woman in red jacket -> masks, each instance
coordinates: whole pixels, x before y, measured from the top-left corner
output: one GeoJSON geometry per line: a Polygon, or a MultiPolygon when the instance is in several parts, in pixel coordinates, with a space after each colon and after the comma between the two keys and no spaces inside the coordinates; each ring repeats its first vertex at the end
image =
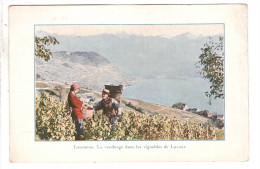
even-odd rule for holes
{"type": "Polygon", "coordinates": [[[77,84],[72,84],[71,87],[70,92],[68,96],[68,101],[69,105],[72,109],[72,113],[71,115],[76,128],[76,132],[77,132],[76,136],[76,140],[80,140],[84,139],[83,132],[83,117],[82,108],[86,106],[83,105],[83,102],[75,95],[79,92],[80,86],[77,84]]]}

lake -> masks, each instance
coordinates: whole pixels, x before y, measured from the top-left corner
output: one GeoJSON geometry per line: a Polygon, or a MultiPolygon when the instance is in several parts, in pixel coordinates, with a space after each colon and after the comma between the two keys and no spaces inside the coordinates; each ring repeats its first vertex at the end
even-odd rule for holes
{"type": "Polygon", "coordinates": [[[209,99],[205,96],[205,92],[209,90],[209,83],[207,80],[198,78],[183,78],[181,79],[144,79],[140,80],[135,84],[124,89],[123,93],[123,97],[140,100],[148,102],[167,106],[171,106],[175,103],[180,102],[186,103],[189,108],[197,108],[200,110],[208,110],[212,113],[224,114],[224,99],[215,99],[217,100],[212,99],[211,106],[209,103],[209,99]]]}

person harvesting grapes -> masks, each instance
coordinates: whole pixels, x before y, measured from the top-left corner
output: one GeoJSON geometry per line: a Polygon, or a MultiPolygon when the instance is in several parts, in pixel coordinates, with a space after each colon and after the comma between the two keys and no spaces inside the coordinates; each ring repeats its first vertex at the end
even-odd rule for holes
{"type": "Polygon", "coordinates": [[[70,108],[71,106],[72,112],[71,114],[73,122],[75,125],[77,134],[76,135],[76,140],[82,140],[84,139],[83,132],[83,116],[82,109],[87,107],[86,106],[82,104],[84,103],[75,95],[79,92],[80,86],[77,84],[72,84],[70,90],[68,97],[68,101],[70,108]]]}
{"type": "Polygon", "coordinates": [[[108,89],[104,89],[102,92],[102,100],[100,101],[93,107],[95,111],[100,110],[102,109],[105,116],[106,115],[109,119],[109,121],[112,126],[114,125],[117,120],[117,116],[121,114],[121,110],[120,105],[114,98],[110,98],[109,95],[110,91],[108,89]]]}

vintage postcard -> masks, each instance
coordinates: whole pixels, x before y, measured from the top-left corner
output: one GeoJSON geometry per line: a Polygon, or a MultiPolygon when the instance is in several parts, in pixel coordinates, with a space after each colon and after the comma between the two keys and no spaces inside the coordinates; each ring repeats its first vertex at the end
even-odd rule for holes
{"type": "Polygon", "coordinates": [[[247,5],[241,5],[120,5],[96,5],[92,6],[13,6],[9,8],[10,36],[10,113],[10,161],[15,162],[95,162],[180,161],[246,161],[248,157],[248,101],[247,28],[247,5]],[[68,154],[61,159],[59,154],[68,154]]]}

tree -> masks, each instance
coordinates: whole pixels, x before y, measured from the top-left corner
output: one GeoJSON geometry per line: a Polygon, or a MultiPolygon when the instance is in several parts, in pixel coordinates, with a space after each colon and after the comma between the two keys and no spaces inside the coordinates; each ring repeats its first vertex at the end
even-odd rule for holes
{"type": "Polygon", "coordinates": [[[201,115],[205,117],[209,117],[208,116],[209,111],[207,110],[203,110],[202,112],[201,110],[201,115]]]}
{"type": "Polygon", "coordinates": [[[36,58],[45,59],[43,60],[47,61],[52,57],[52,53],[51,53],[50,49],[46,49],[45,46],[45,45],[49,45],[51,44],[56,45],[54,44],[59,44],[59,43],[56,39],[55,37],[50,36],[46,36],[42,38],[40,38],[36,36],[35,37],[35,56],[36,58]]]}
{"type": "Polygon", "coordinates": [[[199,61],[196,63],[196,67],[201,69],[199,73],[203,76],[204,79],[208,79],[211,84],[210,87],[210,91],[205,92],[205,95],[211,100],[212,96],[214,99],[219,98],[224,98],[224,47],[223,42],[224,44],[224,38],[221,36],[217,38],[209,37],[209,42],[205,43],[203,48],[201,48],[201,53],[199,57],[199,61]]]}
{"type": "Polygon", "coordinates": [[[36,74],[36,78],[39,79],[41,78],[40,74],[36,74]]]}
{"type": "Polygon", "coordinates": [[[60,101],[63,101],[64,100],[64,96],[65,88],[63,86],[59,85],[57,85],[56,87],[55,85],[55,90],[59,93],[60,101]]]}

